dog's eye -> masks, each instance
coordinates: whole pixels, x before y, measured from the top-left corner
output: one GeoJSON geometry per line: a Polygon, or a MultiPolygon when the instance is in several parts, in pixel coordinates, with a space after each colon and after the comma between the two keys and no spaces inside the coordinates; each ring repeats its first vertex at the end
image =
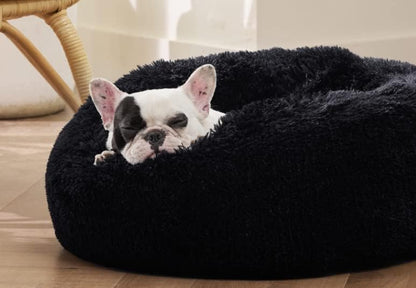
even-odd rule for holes
{"type": "Polygon", "coordinates": [[[167,125],[173,128],[181,128],[186,127],[187,123],[188,125],[188,120],[187,116],[183,113],[178,113],[178,114],[168,120],[167,125]]]}
{"type": "Polygon", "coordinates": [[[126,120],[121,122],[119,128],[125,131],[139,131],[145,128],[146,124],[143,120],[139,119],[140,120],[139,122],[138,119],[127,119],[126,120]]]}

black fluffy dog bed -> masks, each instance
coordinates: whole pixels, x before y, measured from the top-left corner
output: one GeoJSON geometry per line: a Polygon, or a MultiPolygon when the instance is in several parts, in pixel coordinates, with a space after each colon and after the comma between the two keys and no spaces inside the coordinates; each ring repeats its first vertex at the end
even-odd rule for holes
{"type": "Polygon", "coordinates": [[[119,155],[98,167],[93,166],[94,155],[104,150],[106,135],[94,106],[89,99],[59,135],[49,159],[46,176],[47,199],[57,238],[65,248],[79,257],[101,264],[140,272],[186,276],[232,278],[282,278],[318,275],[379,267],[413,259],[416,255],[416,67],[409,64],[378,59],[363,59],[344,49],[323,47],[292,50],[274,49],[256,52],[227,53],[171,62],[161,61],[141,67],[115,82],[118,87],[129,93],[152,88],[175,87],[183,83],[195,68],[208,62],[216,66],[218,76],[218,85],[213,101],[213,108],[228,113],[214,134],[198,141],[191,149],[158,157],[133,167],[119,155]]]}

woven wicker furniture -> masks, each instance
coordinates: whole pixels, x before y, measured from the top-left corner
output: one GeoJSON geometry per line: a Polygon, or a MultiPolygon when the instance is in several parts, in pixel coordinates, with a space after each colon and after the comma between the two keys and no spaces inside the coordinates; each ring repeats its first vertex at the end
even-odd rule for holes
{"type": "Polygon", "coordinates": [[[26,57],[48,82],[54,89],[68,104],[75,112],[81,104],[88,96],[88,86],[91,76],[91,69],[87,57],[80,39],[73,25],[67,15],[66,9],[80,0],[0,0],[0,32],[4,33],[26,57]],[[76,96],[38,49],[18,30],[6,20],[18,18],[30,15],[35,15],[43,19],[53,30],[60,41],[65,53],[71,69],[80,97],[76,96]]]}

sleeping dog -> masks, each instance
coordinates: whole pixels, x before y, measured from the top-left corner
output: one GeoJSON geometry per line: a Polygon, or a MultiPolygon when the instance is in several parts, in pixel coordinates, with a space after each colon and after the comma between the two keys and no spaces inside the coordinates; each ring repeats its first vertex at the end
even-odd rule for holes
{"type": "Polygon", "coordinates": [[[117,153],[120,153],[129,163],[134,164],[140,163],[149,158],[153,158],[160,153],[165,152],[172,153],[179,147],[188,147],[199,137],[206,135],[214,126],[224,114],[209,107],[216,87],[216,74],[214,66],[208,64],[198,67],[183,85],[177,88],[155,89],[129,94],[119,90],[113,83],[101,78],[93,79],[90,83],[90,95],[101,117],[104,128],[109,131],[106,147],[108,149],[95,156],[94,166],[117,153]]]}

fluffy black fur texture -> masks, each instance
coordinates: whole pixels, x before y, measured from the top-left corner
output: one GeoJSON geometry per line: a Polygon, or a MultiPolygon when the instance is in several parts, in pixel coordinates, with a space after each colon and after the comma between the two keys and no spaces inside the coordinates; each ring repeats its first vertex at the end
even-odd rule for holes
{"type": "Polygon", "coordinates": [[[175,87],[183,83],[195,68],[208,62],[216,66],[218,76],[218,85],[213,101],[213,108],[228,113],[212,135],[197,142],[192,148],[132,166],[119,155],[98,168],[93,165],[94,155],[105,149],[106,133],[90,99],[60,133],[49,159],[46,176],[47,199],[57,238],[66,249],[82,258],[106,265],[140,272],[186,276],[225,278],[286,278],[312,276],[374,268],[414,259],[416,255],[416,67],[406,63],[359,57],[346,50],[335,47],[319,47],[293,50],[273,49],[255,52],[226,53],[171,62],[159,61],[136,69],[115,82],[122,91],[133,92],[152,88],[175,87]]]}

